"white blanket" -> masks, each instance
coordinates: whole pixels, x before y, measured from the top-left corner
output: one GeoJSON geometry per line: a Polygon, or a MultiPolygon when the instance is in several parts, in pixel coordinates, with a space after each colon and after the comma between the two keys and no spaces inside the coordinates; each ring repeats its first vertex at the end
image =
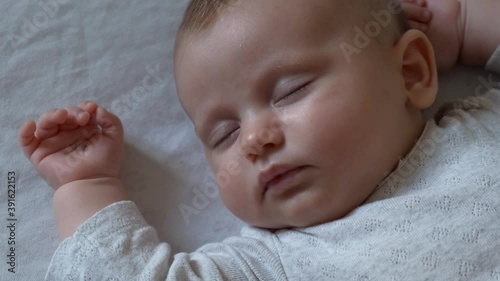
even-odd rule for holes
{"type": "MultiPolygon", "coordinates": [[[[3,130],[0,144],[0,253],[3,257],[0,266],[0,280],[42,280],[58,241],[52,207],[52,190],[37,174],[22,153],[17,143],[17,129],[29,118],[37,119],[42,113],[52,108],[69,106],[85,100],[94,100],[115,113],[122,119],[126,134],[126,158],[121,176],[132,200],[136,202],[148,222],[156,227],[162,239],[169,242],[175,251],[192,251],[203,244],[238,233],[242,223],[227,211],[216,194],[215,183],[194,132],[177,99],[172,71],[172,50],[175,33],[187,2],[178,0],[144,0],[140,1],[120,0],[2,0],[0,6],[0,125],[3,130]],[[9,172],[15,172],[15,198],[13,184],[9,185],[9,172]],[[8,198],[10,194],[11,200],[9,211],[8,198]]],[[[489,79],[488,74],[480,70],[461,67],[442,77],[440,100],[461,96],[484,90],[481,86],[489,79]]]]}

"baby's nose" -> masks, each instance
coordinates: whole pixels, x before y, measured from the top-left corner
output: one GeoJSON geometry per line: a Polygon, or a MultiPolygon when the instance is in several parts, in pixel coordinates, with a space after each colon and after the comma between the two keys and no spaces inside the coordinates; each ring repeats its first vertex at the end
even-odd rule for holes
{"type": "Polygon", "coordinates": [[[247,160],[251,161],[255,161],[259,157],[280,146],[284,143],[284,136],[283,132],[279,126],[263,126],[255,125],[250,128],[245,128],[245,131],[243,132],[241,144],[241,153],[247,160]]]}

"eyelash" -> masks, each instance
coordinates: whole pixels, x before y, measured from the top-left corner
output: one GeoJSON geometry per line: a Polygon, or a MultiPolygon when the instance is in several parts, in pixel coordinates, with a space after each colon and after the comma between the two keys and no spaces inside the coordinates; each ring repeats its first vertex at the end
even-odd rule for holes
{"type": "Polygon", "coordinates": [[[218,148],[221,145],[228,139],[237,131],[240,129],[238,128],[230,132],[226,135],[224,136],[213,145],[214,148],[218,148]]]}
{"type": "Polygon", "coordinates": [[[303,92],[308,89],[309,86],[311,82],[308,82],[303,85],[299,87],[295,90],[294,90],[290,93],[280,98],[276,101],[274,103],[276,104],[284,100],[286,100],[295,96],[303,92]]]}

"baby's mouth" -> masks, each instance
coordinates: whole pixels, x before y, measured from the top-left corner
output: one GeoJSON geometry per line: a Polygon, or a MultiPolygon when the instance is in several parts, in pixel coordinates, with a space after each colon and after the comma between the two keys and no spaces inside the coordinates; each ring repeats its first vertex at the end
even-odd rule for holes
{"type": "Polygon", "coordinates": [[[282,193],[286,191],[292,187],[297,177],[307,166],[281,165],[272,165],[259,174],[259,180],[262,184],[263,188],[262,192],[265,193],[270,192],[276,195],[282,193]]]}

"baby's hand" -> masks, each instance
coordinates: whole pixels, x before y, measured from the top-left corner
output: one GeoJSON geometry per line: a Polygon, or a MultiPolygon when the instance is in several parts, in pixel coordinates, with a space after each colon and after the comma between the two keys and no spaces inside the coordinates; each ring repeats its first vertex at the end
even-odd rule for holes
{"type": "Polygon", "coordinates": [[[45,113],[39,118],[38,125],[31,119],[21,127],[19,133],[19,142],[26,156],[32,163],[38,172],[54,190],[69,182],[86,179],[106,177],[117,178],[123,157],[123,127],[118,117],[92,102],[86,102],[77,106],[61,109],[55,109],[45,113]]]}
{"type": "Polygon", "coordinates": [[[455,65],[459,59],[461,49],[463,42],[463,37],[464,27],[461,15],[461,2],[458,0],[401,0],[402,7],[408,19],[411,28],[418,29],[424,32],[429,38],[434,48],[436,58],[437,66],[440,71],[444,71],[449,69],[455,65]]]}

